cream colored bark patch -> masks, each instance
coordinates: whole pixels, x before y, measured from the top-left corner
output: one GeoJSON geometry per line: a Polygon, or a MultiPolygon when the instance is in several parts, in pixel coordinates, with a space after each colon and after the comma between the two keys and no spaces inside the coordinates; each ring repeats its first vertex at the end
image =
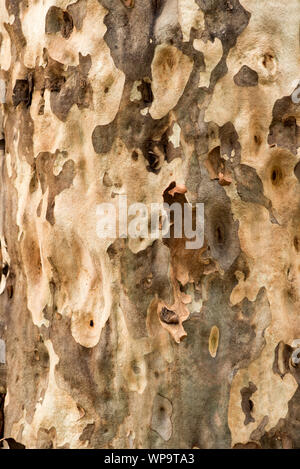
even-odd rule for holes
{"type": "Polygon", "coordinates": [[[200,76],[199,87],[209,87],[211,73],[221,59],[223,54],[223,49],[221,41],[216,37],[213,42],[209,41],[205,42],[200,39],[195,39],[193,43],[194,48],[199,51],[203,52],[204,56],[205,64],[205,71],[200,72],[200,76]]]}
{"type": "Polygon", "coordinates": [[[259,425],[267,415],[268,419],[265,429],[266,432],[275,427],[279,420],[285,418],[288,411],[288,403],[293,396],[297,388],[297,384],[294,378],[289,373],[282,378],[273,372],[274,351],[276,344],[272,339],[271,335],[266,334],[267,344],[264,349],[259,358],[251,363],[247,369],[239,370],[234,378],[231,386],[229,407],[228,414],[228,422],[232,438],[232,446],[238,443],[246,444],[251,439],[250,435],[259,425]],[[253,382],[257,389],[251,396],[251,400],[253,404],[251,414],[253,420],[245,425],[245,415],[242,409],[241,403],[242,399],[240,390],[253,382]]]}
{"type": "Polygon", "coordinates": [[[152,87],[154,98],[150,111],[151,116],[155,119],[159,119],[166,115],[169,111],[175,107],[183,93],[191,73],[193,66],[193,61],[176,48],[176,47],[168,45],[160,45],[156,47],[155,54],[152,64],[152,74],[153,78],[152,87]]]}
{"type": "Polygon", "coordinates": [[[142,82],[139,80],[137,81],[135,81],[132,87],[131,93],[130,95],[130,99],[132,102],[136,100],[138,101],[142,99],[142,95],[140,91],[138,90],[138,86],[140,86],[142,82]]]}
{"type": "Polygon", "coordinates": [[[194,0],[178,0],[178,18],[181,28],[183,37],[183,41],[185,42],[189,41],[191,28],[199,29],[200,27],[204,28],[204,15],[194,0]]]}
{"type": "Polygon", "coordinates": [[[169,136],[169,141],[173,143],[174,148],[178,148],[180,145],[180,139],[181,129],[179,125],[175,122],[173,127],[173,131],[172,135],[169,136]]]}
{"type": "Polygon", "coordinates": [[[11,62],[11,43],[9,35],[7,30],[4,25],[5,23],[10,24],[14,21],[14,17],[9,17],[4,1],[2,1],[0,5],[0,19],[1,17],[0,25],[0,35],[1,39],[0,44],[0,59],[1,69],[6,71],[10,68],[11,62]]]}

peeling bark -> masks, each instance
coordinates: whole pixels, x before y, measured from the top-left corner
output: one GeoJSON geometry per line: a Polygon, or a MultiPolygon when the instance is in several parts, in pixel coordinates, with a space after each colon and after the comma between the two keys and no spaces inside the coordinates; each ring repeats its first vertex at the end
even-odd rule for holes
{"type": "Polygon", "coordinates": [[[6,346],[0,354],[0,436],[30,448],[296,448],[300,446],[299,366],[292,357],[300,337],[300,267],[299,102],[295,94],[300,78],[299,1],[259,0],[5,0],[0,3],[0,97],[1,219],[0,338],[6,346]],[[178,239],[172,230],[170,239],[124,238],[99,239],[96,232],[97,204],[112,203],[117,210],[121,194],[131,203],[203,203],[205,208],[204,247],[194,250],[186,250],[185,239],[178,239]]]}

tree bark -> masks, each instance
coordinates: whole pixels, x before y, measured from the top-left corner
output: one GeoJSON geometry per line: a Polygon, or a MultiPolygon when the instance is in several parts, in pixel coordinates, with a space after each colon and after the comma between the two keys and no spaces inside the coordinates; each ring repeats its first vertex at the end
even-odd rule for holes
{"type": "Polygon", "coordinates": [[[296,354],[300,332],[300,236],[299,101],[297,91],[299,79],[299,1],[257,0],[7,0],[0,5],[0,140],[1,174],[0,395],[0,432],[29,448],[294,448],[300,445],[299,371],[296,354]],[[97,232],[97,205],[110,202],[118,212],[121,196],[127,195],[127,203],[204,204],[204,247],[187,250],[185,238],[166,238],[98,237],[97,232]]]}

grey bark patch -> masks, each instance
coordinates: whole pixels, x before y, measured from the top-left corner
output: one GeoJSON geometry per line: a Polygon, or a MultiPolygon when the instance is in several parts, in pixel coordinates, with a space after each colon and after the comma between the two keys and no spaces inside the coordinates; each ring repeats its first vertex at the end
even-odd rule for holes
{"type": "Polygon", "coordinates": [[[221,155],[226,154],[229,158],[234,153],[232,165],[234,167],[240,163],[241,150],[241,146],[239,141],[239,137],[236,131],[234,125],[230,122],[225,123],[219,130],[219,135],[221,144],[220,149],[221,147],[221,155]]]}
{"type": "MultiPolygon", "coordinates": [[[[174,158],[182,156],[180,148],[175,148],[169,138],[172,133],[169,116],[166,116],[159,120],[153,120],[150,115],[142,116],[140,111],[146,103],[134,103],[132,102],[126,105],[126,112],[119,113],[118,120],[118,128],[122,139],[129,150],[140,148],[147,163],[146,167],[147,171],[157,174],[160,172],[161,168],[165,161],[169,164],[174,158]]],[[[147,99],[151,99],[149,87],[148,89],[147,96],[142,96],[147,99]]]]}
{"type": "Polygon", "coordinates": [[[227,50],[236,44],[237,37],[241,34],[248,24],[250,19],[251,14],[240,4],[239,0],[214,0],[196,0],[205,15],[205,22],[207,30],[212,37],[218,37],[222,42],[227,50]]]}
{"type": "Polygon", "coordinates": [[[90,441],[95,430],[95,425],[94,423],[92,424],[88,424],[84,429],[79,439],[81,440],[79,441],[86,441],[86,440],[90,441]]]}
{"type": "Polygon", "coordinates": [[[231,202],[226,193],[223,187],[220,186],[217,181],[212,181],[207,177],[203,178],[199,187],[197,202],[205,203],[205,236],[208,242],[212,258],[218,261],[221,266],[224,270],[228,270],[234,262],[240,253],[240,246],[238,234],[239,221],[234,221],[231,209],[231,202]]]}
{"type": "MultiPolygon", "coordinates": [[[[160,171],[161,167],[165,162],[169,163],[175,158],[182,157],[182,149],[180,145],[175,148],[170,138],[173,132],[174,119],[173,121],[169,115],[157,120],[152,119],[151,114],[142,115],[141,112],[150,102],[152,98],[152,91],[149,78],[143,77],[139,86],[139,90],[142,96],[140,100],[133,102],[129,99],[133,84],[131,80],[126,80],[120,108],[114,122],[110,124],[111,130],[115,129],[116,133],[125,144],[127,148],[130,152],[141,150],[146,162],[146,170],[157,175],[160,171]]],[[[109,127],[99,126],[93,135],[95,152],[101,152],[101,147],[111,143],[110,140],[106,143],[105,129],[109,129],[109,127]],[[99,144],[96,139],[100,140],[99,144]]]]}
{"type": "Polygon", "coordinates": [[[205,165],[209,172],[211,179],[215,179],[218,178],[218,174],[221,173],[219,172],[224,173],[225,167],[225,161],[221,156],[220,151],[220,147],[218,146],[213,149],[209,152],[208,156],[205,162],[205,165]]]}
{"type": "Polygon", "coordinates": [[[10,303],[6,303],[6,313],[9,318],[9,323],[5,333],[6,335],[5,339],[7,346],[8,359],[12,365],[7,376],[7,386],[10,396],[14,403],[5,420],[6,435],[10,435],[12,430],[12,425],[19,420],[19,416],[25,409],[28,420],[31,423],[38,399],[42,397],[47,387],[49,372],[49,355],[39,331],[38,327],[33,324],[31,314],[24,305],[23,300],[26,290],[22,277],[18,275],[17,282],[19,289],[18,293],[10,303]],[[18,336],[18,347],[12,347],[10,350],[8,345],[15,341],[16,335],[18,336]],[[39,356],[39,360],[34,359],[37,352],[39,356]],[[30,370],[31,379],[26,379],[30,370]],[[22,395],[23,399],[19,400],[22,395]],[[24,353],[25,348],[27,352],[24,353]]]}
{"type": "Polygon", "coordinates": [[[77,30],[79,30],[82,28],[83,22],[87,12],[87,0],[78,0],[77,2],[70,5],[68,5],[67,10],[71,15],[73,20],[74,25],[77,30]]]}
{"type": "Polygon", "coordinates": [[[157,432],[163,440],[167,441],[171,438],[172,432],[172,424],[171,420],[172,410],[172,405],[170,401],[166,398],[160,395],[156,395],[154,401],[152,414],[151,429],[157,432]]]}
{"type": "Polygon", "coordinates": [[[270,221],[276,224],[278,223],[273,214],[272,205],[271,200],[265,197],[264,193],[263,184],[255,169],[249,166],[244,164],[239,164],[234,170],[236,178],[237,184],[237,191],[241,199],[245,202],[255,203],[265,207],[269,211],[270,221]]]}
{"type": "Polygon", "coordinates": [[[268,416],[264,416],[264,417],[256,429],[251,433],[250,438],[252,440],[259,440],[264,433],[266,425],[267,425],[269,421],[269,417],[268,416]]]}
{"type": "Polygon", "coordinates": [[[0,364],[5,364],[6,362],[6,350],[5,341],[2,339],[0,339],[0,364]]]}
{"type": "Polygon", "coordinates": [[[286,148],[296,155],[298,147],[300,146],[300,128],[297,124],[295,117],[297,114],[299,105],[292,102],[291,98],[286,96],[276,101],[273,108],[273,118],[270,126],[268,138],[268,143],[271,145],[275,145],[286,148]]]}
{"type": "Polygon", "coordinates": [[[245,415],[245,419],[244,424],[247,425],[251,422],[255,422],[255,420],[251,414],[251,413],[253,409],[253,403],[250,398],[257,390],[257,387],[251,382],[250,381],[248,387],[245,387],[240,390],[240,392],[242,399],[241,406],[243,411],[245,415]]]}
{"type": "Polygon", "coordinates": [[[107,30],[104,38],[111,52],[115,64],[117,68],[122,70],[126,75],[127,79],[137,80],[150,75],[150,68],[154,51],[154,42],[149,42],[153,35],[153,29],[155,21],[155,11],[152,0],[136,1],[134,8],[126,9],[120,0],[98,0],[100,4],[109,11],[104,20],[107,30]]]}
{"type": "MultiPolygon", "coordinates": [[[[173,432],[172,443],[173,447],[225,448],[230,447],[231,440],[230,431],[228,427],[228,405],[231,385],[230,378],[240,368],[246,367],[260,352],[262,348],[261,342],[258,343],[251,325],[253,319],[241,320],[240,312],[232,307],[230,303],[230,295],[237,282],[234,272],[242,269],[242,255],[222,278],[216,273],[201,278],[199,283],[206,285],[205,289],[207,298],[203,300],[203,306],[199,315],[193,315],[185,324],[187,336],[180,350],[176,348],[176,360],[181,371],[177,380],[173,381],[174,396],[179,392],[184,406],[177,406],[174,398],[172,421],[175,428],[180,428],[180,432],[173,432]],[[212,360],[207,348],[211,327],[217,323],[222,337],[216,358],[212,360]],[[247,338],[247,346],[238,341],[247,338]],[[215,422],[214,415],[218,416],[220,423],[215,422]]],[[[254,304],[256,315],[261,314],[261,307],[264,302],[257,300],[262,295],[261,301],[266,295],[262,290],[254,304]]]]}
{"type": "Polygon", "coordinates": [[[235,168],[235,174],[237,182],[237,191],[240,197],[244,202],[248,202],[255,203],[265,206],[267,208],[271,202],[264,196],[263,184],[255,169],[245,164],[241,164],[235,168]]]}
{"type": "MultiPolygon", "coordinates": [[[[48,332],[54,348],[60,360],[56,367],[56,379],[59,387],[66,390],[76,402],[76,404],[85,410],[87,414],[96,420],[100,416],[106,424],[87,433],[90,439],[90,446],[96,448],[107,447],[110,441],[117,435],[119,427],[129,413],[128,404],[129,397],[124,387],[125,382],[121,381],[121,389],[116,391],[113,384],[118,369],[117,364],[117,339],[116,332],[117,326],[113,319],[109,318],[104,327],[97,347],[88,349],[76,343],[71,335],[69,318],[64,317],[60,319],[54,317],[48,332]],[[117,399],[118,407],[114,406],[117,399]]],[[[91,426],[85,431],[92,430],[91,426]]],[[[46,332],[46,328],[42,329],[46,332]]]]}
{"type": "Polygon", "coordinates": [[[103,154],[108,153],[111,149],[117,135],[117,131],[116,127],[115,122],[105,125],[100,125],[96,126],[92,134],[92,141],[95,152],[99,154],[103,154]]]}
{"type": "Polygon", "coordinates": [[[88,73],[91,67],[92,63],[90,55],[83,56],[79,52],[79,65],[76,67],[68,67],[67,72],[62,70],[61,64],[49,61],[49,71],[46,67],[45,76],[45,86],[51,90],[50,100],[51,110],[60,120],[65,121],[70,110],[75,103],[79,109],[88,108],[92,100],[93,91],[88,79],[88,73]]]}
{"type": "Polygon", "coordinates": [[[256,71],[245,65],[244,65],[234,77],[234,82],[237,86],[242,87],[248,87],[257,86],[258,84],[258,75],[256,71]]]}
{"type": "MultiPolygon", "coordinates": [[[[256,298],[255,302],[247,300],[249,299],[245,297],[241,303],[241,307],[242,311],[244,317],[249,320],[253,320],[253,318],[258,307],[261,311],[262,309],[262,302],[266,302],[267,300],[265,287],[262,287],[259,291],[256,298]]],[[[247,278],[248,277],[244,271],[239,264],[238,269],[241,270],[245,274],[245,278],[247,278]]]]}
{"type": "Polygon", "coordinates": [[[128,329],[134,338],[138,338],[147,336],[146,320],[148,307],[153,299],[156,295],[166,303],[171,305],[173,302],[172,288],[169,276],[170,251],[162,242],[157,240],[150,246],[136,254],[132,253],[127,246],[121,254],[121,282],[124,290],[121,295],[121,306],[124,312],[128,329]]]}
{"type": "Polygon", "coordinates": [[[186,186],[188,190],[191,194],[193,198],[193,202],[196,196],[197,190],[201,182],[202,177],[198,159],[196,153],[194,152],[190,160],[189,165],[189,170],[187,179],[186,184],[186,186]]]}
{"type": "Polygon", "coordinates": [[[13,90],[13,94],[12,99],[14,107],[16,107],[21,103],[23,102],[27,107],[30,106],[31,102],[33,87],[33,82],[32,75],[30,74],[27,79],[17,79],[13,90]]]}

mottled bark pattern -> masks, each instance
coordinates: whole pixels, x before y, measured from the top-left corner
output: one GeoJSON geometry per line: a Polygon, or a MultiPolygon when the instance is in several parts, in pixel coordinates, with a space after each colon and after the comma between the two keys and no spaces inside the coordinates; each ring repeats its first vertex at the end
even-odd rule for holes
{"type": "Polygon", "coordinates": [[[5,363],[0,363],[0,436],[2,431],[4,399],[4,435],[30,448],[293,448],[300,447],[299,369],[291,361],[295,340],[300,338],[300,234],[299,105],[291,98],[300,78],[299,30],[300,0],[4,0],[0,4],[0,88],[1,226],[0,339],[5,341],[5,363]],[[119,194],[127,194],[128,203],[201,202],[205,204],[205,247],[187,251],[184,239],[99,239],[96,234],[96,205],[108,201],[118,206],[119,194]]]}

